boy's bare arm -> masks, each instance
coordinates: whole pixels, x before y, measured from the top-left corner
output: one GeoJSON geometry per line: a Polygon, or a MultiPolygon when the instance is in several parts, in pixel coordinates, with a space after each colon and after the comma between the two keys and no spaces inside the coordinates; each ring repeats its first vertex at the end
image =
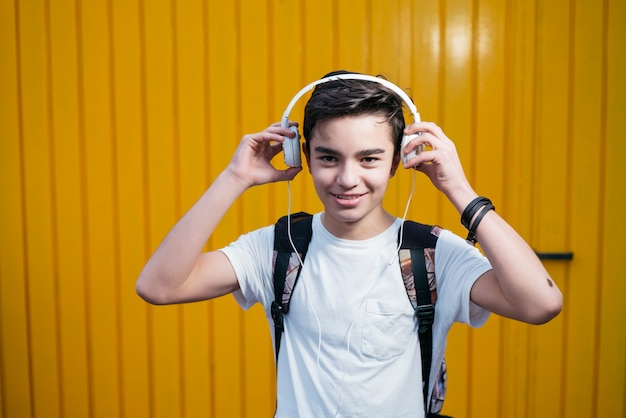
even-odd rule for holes
{"type": "Polygon", "coordinates": [[[228,209],[240,194],[246,189],[226,171],[219,175],[212,185],[196,203],[177,223],[170,231],[143,268],[136,285],[138,294],[147,301],[156,304],[178,303],[213,298],[237,289],[236,277],[226,257],[216,252],[201,254],[203,248],[213,231],[228,209]]]}
{"type": "MultiPolygon", "coordinates": [[[[488,211],[474,232],[476,237],[493,268],[478,279],[471,291],[471,300],[491,312],[522,321],[535,324],[547,322],[560,312],[562,305],[562,294],[534,252],[519,234],[502,218],[495,211],[488,211]]],[[[478,196],[467,181],[453,143],[437,125],[430,123],[417,123],[407,128],[406,133],[411,134],[420,131],[425,132],[415,139],[405,152],[408,153],[420,145],[428,145],[433,149],[423,152],[407,162],[406,167],[416,166],[417,170],[424,172],[438,189],[444,193],[461,215],[471,201],[478,196]]]]}
{"type": "Polygon", "coordinates": [[[539,324],[547,322],[553,318],[560,312],[562,305],[562,294],[534,252],[517,232],[494,211],[489,211],[479,225],[476,232],[476,237],[493,268],[478,279],[471,290],[471,299],[479,305],[497,314],[532,324],[539,324]]]}
{"type": "Polygon", "coordinates": [[[143,268],[136,285],[137,293],[148,302],[156,304],[168,304],[203,300],[216,297],[235,291],[238,287],[236,275],[226,256],[218,250],[202,254],[204,246],[216,227],[235,200],[250,187],[276,181],[292,180],[301,169],[295,168],[276,170],[269,161],[282,150],[281,143],[284,135],[289,136],[294,135],[290,130],[275,123],[262,132],[244,136],[228,167],[218,176],[209,188],[194,205],[172,228],[143,268]]]}

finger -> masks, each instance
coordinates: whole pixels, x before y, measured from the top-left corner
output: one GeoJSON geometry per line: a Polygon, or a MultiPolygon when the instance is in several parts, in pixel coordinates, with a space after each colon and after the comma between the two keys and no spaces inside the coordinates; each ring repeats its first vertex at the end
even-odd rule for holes
{"type": "Polygon", "coordinates": [[[430,171],[436,169],[438,164],[437,160],[438,156],[438,152],[434,150],[427,150],[420,153],[415,157],[409,161],[409,164],[413,164],[409,167],[413,167],[425,173],[430,171]]]}
{"type": "Polygon", "coordinates": [[[420,122],[413,123],[405,128],[405,134],[414,134],[420,132],[430,133],[437,136],[443,135],[443,131],[439,126],[432,122],[427,122],[424,121],[420,122]]]}
{"type": "MultiPolygon", "coordinates": [[[[281,136],[282,141],[283,137],[287,137],[291,138],[295,137],[295,132],[288,128],[285,128],[281,126],[270,126],[264,131],[266,132],[273,133],[281,136]]],[[[296,125],[289,125],[292,126],[298,126],[296,125]]]]}
{"type": "MultiPolygon", "coordinates": [[[[277,127],[282,127],[282,122],[274,122],[276,123],[272,123],[268,128],[277,127]]],[[[290,120],[288,120],[288,127],[293,126],[299,126],[298,122],[290,120]]]]}
{"type": "Polygon", "coordinates": [[[435,169],[435,167],[431,164],[425,163],[421,163],[414,167],[414,169],[418,171],[423,173],[431,179],[435,169]]]}
{"type": "Polygon", "coordinates": [[[302,167],[290,167],[284,170],[279,170],[275,171],[274,180],[275,182],[282,181],[289,181],[293,180],[298,173],[302,171],[302,167]]]}
{"type": "MultiPolygon", "coordinates": [[[[284,140],[284,136],[279,132],[272,132],[268,130],[254,134],[245,135],[243,140],[247,140],[258,143],[265,143],[278,142],[282,143],[284,140]]],[[[286,130],[285,133],[289,133],[286,130]]]]}
{"type": "MultiPolygon", "coordinates": [[[[402,152],[405,155],[411,154],[413,152],[417,152],[418,155],[426,150],[434,148],[432,144],[433,135],[427,132],[421,131],[416,134],[419,135],[414,137],[407,143],[403,145],[402,152]]],[[[411,135],[416,135],[415,133],[411,135]]]]}
{"type": "Polygon", "coordinates": [[[436,155],[434,151],[430,150],[426,150],[419,153],[415,156],[407,161],[403,166],[408,169],[414,168],[418,169],[418,167],[425,166],[431,166],[433,162],[436,155]]]}
{"type": "Polygon", "coordinates": [[[270,144],[270,158],[272,158],[282,151],[282,144],[280,143],[272,143],[274,144],[270,144]]]}

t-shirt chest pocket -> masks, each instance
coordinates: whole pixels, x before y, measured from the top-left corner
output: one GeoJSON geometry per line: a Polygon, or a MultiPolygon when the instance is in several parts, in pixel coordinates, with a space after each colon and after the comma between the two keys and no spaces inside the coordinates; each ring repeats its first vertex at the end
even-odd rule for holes
{"type": "Polygon", "coordinates": [[[366,301],[361,348],[362,356],[380,361],[389,360],[403,353],[406,349],[411,337],[416,339],[414,313],[409,308],[408,301],[382,301],[370,299],[366,301]]]}

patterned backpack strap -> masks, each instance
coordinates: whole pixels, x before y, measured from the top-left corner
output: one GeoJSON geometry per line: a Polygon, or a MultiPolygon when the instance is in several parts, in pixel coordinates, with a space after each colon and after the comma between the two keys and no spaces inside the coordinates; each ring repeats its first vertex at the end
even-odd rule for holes
{"type": "MultiPolygon", "coordinates": [[[[403,282],[410,302],[415,310],[418,321],[418,335],[420,342],[420,346],[422,366],[422,389],[426,413],[434,406],[428,401],[428,395],[433,346],[432,339],[432,327],[435,317],[435,306],[437,294],[434,265],[435,248],[440,229],[441,228],[405,221],[399,253],[399,259],[403,282]]],[[[440,385],[442,381],[438,378],[436,382],[440,385]]],[[[445,395],[445,374],[444,377],[444,391],[445,395]]]]}
{"type": "Polygon", "coordinates": [[[302,267],[299,260],[304,260],[312,235],[312,215],[302,212],[279,218],[275,226],[274,238],[273,271],[274,301],[271,306],[271,314],[274,322],[275,336],[275,357],[278,358],[282,334],[284,330],[284,315],[288,313],[290,300],[302,267]],[[289,221],[291,221],[291,241],[289,235],[289,221]],[[298,250],[295,253],[291,243],[298,250]]]}

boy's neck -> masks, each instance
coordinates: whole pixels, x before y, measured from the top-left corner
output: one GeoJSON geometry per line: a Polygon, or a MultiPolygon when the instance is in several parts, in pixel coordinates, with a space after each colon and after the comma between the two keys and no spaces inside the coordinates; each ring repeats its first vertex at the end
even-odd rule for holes
{"type": "Polygon", "coordinates": [[[365,240],[376,236],[388,229],[392,225],[396,218],[385,211],[381,209],[380,213],[375,216],[370,215],[368,218],[352,222],[343,222],[337,219],[328,216],[326,212],[322,213],[321,220],[324,227],[333,235],[340,239],[353,240],[365,240]]]}

